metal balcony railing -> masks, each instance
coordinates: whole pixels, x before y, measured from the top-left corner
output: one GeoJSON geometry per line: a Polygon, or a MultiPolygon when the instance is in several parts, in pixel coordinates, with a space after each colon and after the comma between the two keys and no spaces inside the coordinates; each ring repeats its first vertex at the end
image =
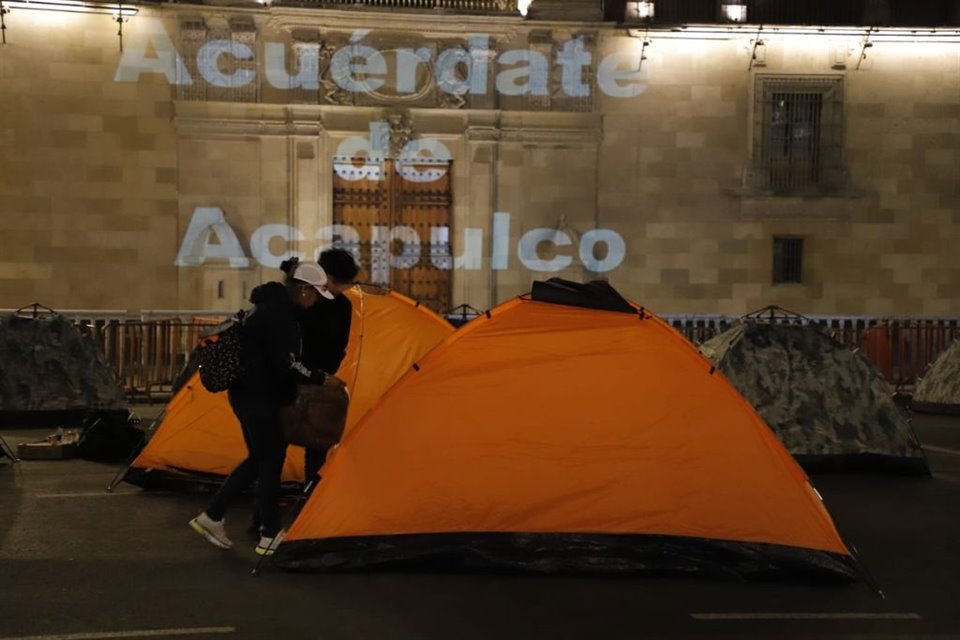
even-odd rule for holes
{"type": "MultiPolygon", "coordinates": [[[[730,23],[730,19],[723,9],[723,5],[740,5],[746,8],[746,23],[760,25],[867,26],[931,27],[960,25],[960,5],[954,0],[794,0],[653,0],[654,16],[648,21],[650,25],[730,23]]],[[[606,0],[605,11],[608,20],[629,21],[630,12],[624,0],[606,0]]]]}
{"type": "Polygon", "coordinates": [[[517,14],[516,3],[505,0],[278,0],[272,3],[276,6],[293,6],[313,8],[366,8],[420,11],[427,10],[460,13],[501,14],[517,14]]]}

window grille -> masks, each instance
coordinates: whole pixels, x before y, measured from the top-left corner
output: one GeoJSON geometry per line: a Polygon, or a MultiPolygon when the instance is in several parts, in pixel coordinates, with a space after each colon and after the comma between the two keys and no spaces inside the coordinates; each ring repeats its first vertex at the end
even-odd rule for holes
{"type": "Polygon", "coordinates": [[[780,193],[829,189],[837,186],[842,172],[843,103],[843,77],[827,76],[798,77],[792,76],[758,76],[755,97],[754,164],[759,186],[780,193]]]}
{"type": "Polygon", "coordinates": [[[258,53],[257,31],[253,23],[235,22],[224,28],[209,29],[202,20],[181,21],[178,48],[184,65],[177,65],[177,98],[181,100],[210,101],[256,102],[259,98],[259,77],[256,60],[258,53]],[[210,84],[200,71],[201,67],[217,69],[228,76],[242,70],[253,71],[253,81],[229,87],[220,87],[210,84]],[[230,40],[245,45],[254,53],[253,59],[238,59],[229,55],[221,56],[209,50],[203,50],[204,45],[215,40],[230,40]]]}
{"type": "Polygon", "coordinates": [[[773,284],[802,283],[803,253],[803,238],[791,237],[775,237],[773,243],[773,284]]]}
{"type": "Polygon", "coordinates": [[[197,62],[197,56],[202,46],[207,41],[207,29],[203,21],[185,21],[180,24],[178,49],[180,53],[184,64],[176,66],[177,80],[176,92],[178,100],[189,100],[202,101],[206,99],[205,82],[200,75],[197,62]]]}

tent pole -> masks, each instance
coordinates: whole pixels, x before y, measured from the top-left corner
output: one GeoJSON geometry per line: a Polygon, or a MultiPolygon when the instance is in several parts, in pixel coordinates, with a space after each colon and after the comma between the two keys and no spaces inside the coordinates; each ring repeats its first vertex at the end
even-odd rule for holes
{"type": "Polygon", "coordinates": [[[20,461],[15,452],[3,438],[4,437],[0,436],[0,452],[10,457],[14,464],[20,462],[20,461]]]}
{"type": "Polygon", "coordinates": [[[867,570],[865,565],[860,558],[855,546],[844,540],[844,544],[847,546],[851,553],[851,557],[864,580],[879,599],[886,599],[885,594],[871,574],[867,570]]]}

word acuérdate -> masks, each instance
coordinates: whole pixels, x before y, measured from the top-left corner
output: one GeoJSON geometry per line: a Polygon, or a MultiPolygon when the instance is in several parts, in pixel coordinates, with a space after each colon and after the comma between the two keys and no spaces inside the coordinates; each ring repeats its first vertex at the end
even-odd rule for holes
{"type": "MultiPolygon", "coordinates": [[[[343,91],[359,93],[372,93],[387,90],[400,96],[413,94],[423,89],[426,73],[441,92],[459,95],[486,95],[493,88],[503,96],[548,95],[550,91],[551,62],[543,52],[527,49],[508,49],[494,56],[488,34],[474,34],[468,38],[466,47],[454,47],[439,51],[429,47],[403,47],[382,51],[362,41],[370,34],[370,29],[353,32],[349,44],[336,50],[329,59],[328,77],[343,91]]],[[[137,82],[143,74],[161,74],[170,84],[191,85],[197,80],[161,24],[144,27],[140,36],[126,46],[115,74],[117,82],[137,82]]],[[[257,54],[249,45],[234,40],[216,39],[202,45],[196,53],[196,74],[210,85],[227,88],[244,87],[256,81],[258,70],[255,65],[236,63],[255,61],[257,54]]],[[[320,44],[297,44],[294,73],[289,70],[288,58],[293,48],[283,43],[267,41],[262,46],[262,68],[267,83],[279,90],[318,90],[322,85],[320,44]]],[[[645,71],[639,68],[640,52],[619,51],[605,55],[596,67],[596,86],[607,96],[618,98],[636,97],[646,90],[645,71]]],[[[592,68],[593,53],[587,50],[582,38],[573,38],[559,46],[554,62],[559,69],[561,91],[568,97],[586,97],[590,95],[592,84],[586,71],[592,68]]]]}

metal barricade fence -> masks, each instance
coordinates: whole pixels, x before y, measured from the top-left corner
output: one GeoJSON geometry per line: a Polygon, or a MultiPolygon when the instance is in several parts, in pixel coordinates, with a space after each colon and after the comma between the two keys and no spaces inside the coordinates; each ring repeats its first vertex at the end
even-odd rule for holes
{"type": "Polygon", "coordinates": [[[868,336],[869,346],[865,351],[889,381],[900,387],[915,385],[935,359],[956,340],[960,339],[960,323],[956,320],[905,320],[885,323],[875,328],[872,335],[868,336]]]}
{"type": "MultiPolygon", "coordinates": [[[[915,385],[938,356],[956,340],[960,340],[960,321],[953,319],[909,319],[830,317],[811,317],[793,322],[819,324],[825,327],[835,339],[849,347],[862,350],[865,356],[874,364],[889,383],[899,390],[908,390],[915,385]]],[[[730,327],[738,319],[724,316],[666,316],[661,316],[694,344],[700,344],[730,327]]]]}
{"type": "Polygon", "coordinates": [[[185,365],[203,329],[208,328],[215,320],[202,322],[173,319],[143,321],[125,320],[114,320],[77,323],[82,332],[93,340],[117,374],[127,395],[133,400],[164,400],[169,396],[173,383],[185,365]]]}
{"type": "MultiPolygon", "coordinates": [[[[116,372],[130,400],[162,401],[168,398],[174,382],[182,370],[203,329],[223,320],[227,314],[212,312],[185,312],[160,318],[145,314],[138,320],[84,312],[64,312],[84,335],[93,340],[116,372]]],[[[940,353],[960,338],[960,319],[895,319],[836,317],[793,318],[792,322],[822,324],[840,343],[862,350],[890,383],[899,389],[910,389],[940,353]]],[[[694,344],[699,344],[728,329],[739,318],[716,315],[665,315],[660,316],[694,344]]]]}

